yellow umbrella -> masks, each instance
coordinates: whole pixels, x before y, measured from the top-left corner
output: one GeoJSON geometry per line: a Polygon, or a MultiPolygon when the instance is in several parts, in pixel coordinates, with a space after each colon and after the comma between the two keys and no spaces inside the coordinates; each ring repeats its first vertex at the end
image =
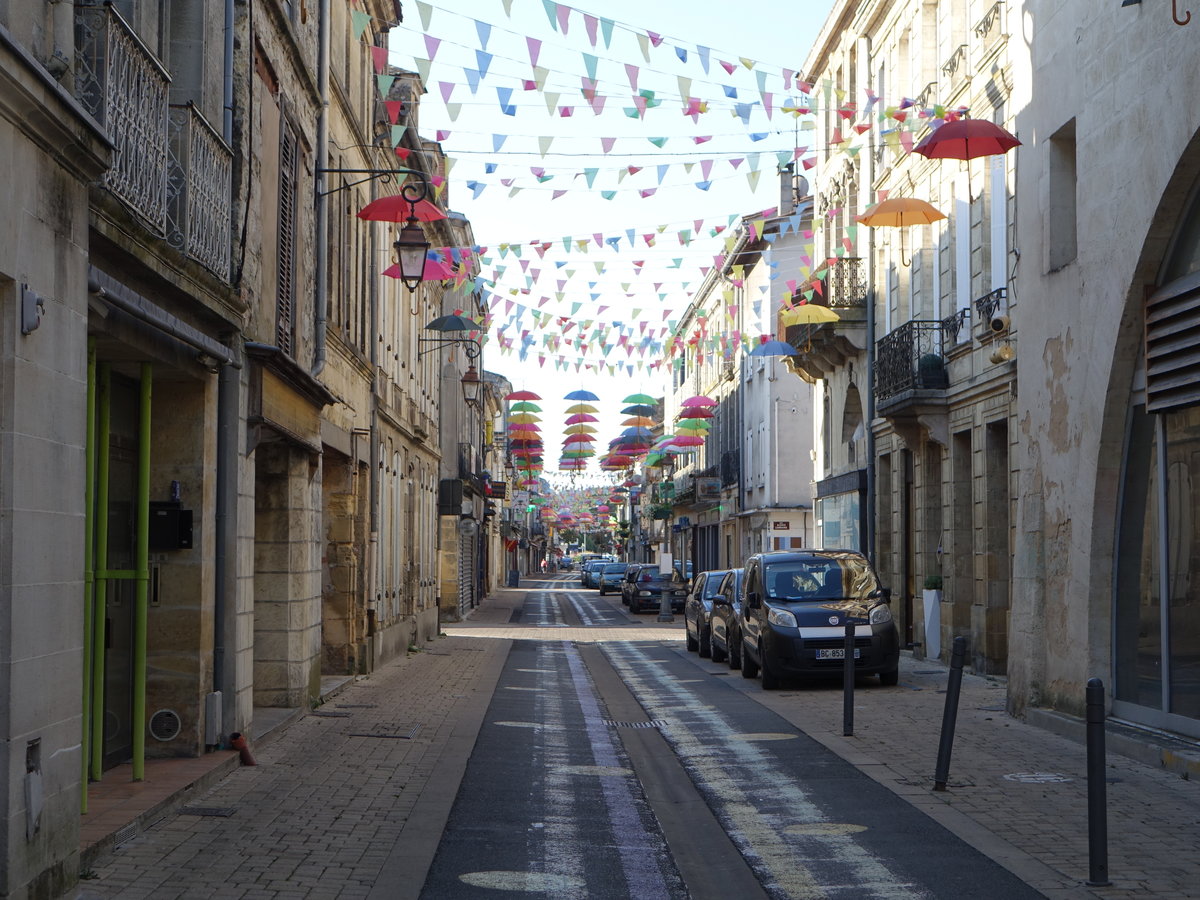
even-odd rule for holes
{"type": "Polygon", "coordinates": [[[530,413],[523,413],[509,417],[510,422],[521,424],[533,424],[542,421],[539,417],[530,413]]]}
{"type": "Polygon", "coordinates": [[[584,413],[594,413],[598,411],[596,407],[583,403],[579,403],[570,407],[565,411],[569,414],[584,413]]]}
{"type": "Polygon", "coordinates": [[[653,425],[654,421],[652,418],[643,416],[635,416],[624,420],[621,424],[622,426],[641,427],[648,427],[653,425]]]}
{"type": "Polygon", "coordinates": [[[565,430],[564,434],[594,434],[598,430],[594,427],[589,425],[580,424],[578,425],[571,426],[565,430]]]}
{"type": "MultiPolygon", "coordinates": [[[[916,225],[928,225],[947,217],[926,201],[915,198],[906,198],[900,197],[887,199],[876,204],[865,213],[856,217],[857,221],[870,227],[904,227],[916,225]]],[[[911,261],[904,261],[903,238],[901,238],[901,263],[907,267],[911,261]]]]}
{"type": "Polygon", "coordinates": [[[915,198],[901,198],[888,198],[876,204],[863,214],[856,217],[857,221],[870,227],[902,227],[916,225],[927,225],[947,217],[926,201],[915,198]]]}
{"type": "Polygon", "coordinates": [[[811,303],[806,303],[795,307],[783,310],[780,315],[782,324],[786,327],[801,324],[816,324],[840,321],[840,317],[834,312],[826,307],[811,303]]]}

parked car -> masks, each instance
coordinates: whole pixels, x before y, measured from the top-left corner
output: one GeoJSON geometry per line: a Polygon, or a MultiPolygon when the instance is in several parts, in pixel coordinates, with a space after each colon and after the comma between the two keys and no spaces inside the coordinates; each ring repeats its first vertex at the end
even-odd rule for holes
{"type": "Polygon", "coordinates": [[[739,567],[729,571],[712,600],[711,622],[710,631],[711,657],[715,663],[727,660],[730,669],[739,669],[741,665],[741,649],[740,628],[738,620],[741,608],[741,597],[744,569],[739,567]]]}
{"type": "Polygon", "coordinates": [[[608,563],[603,560],[593,559],[581,565],[580,578],[581,585],[585,588],[594,588],[598,587],[598,576],[599,570],[608,563]]]}
{"type": "Polygon", "coordinates": [[[602,565],[598,570],[596,578],[600,594],[604,595],[613,590],[620,592],[621,588],[621,582],[628,567],[628,563],[613,563],[609,562],[602,565]]]}
{"type": "Polygon", "coordinates": [[[638,574],[641,570],[649,565],[644,563],[631,563],[626,570],[626,572],[621,584],[621,601],[623,605],[628,605],[629,601],[629,586],[631,582],[636,581],[638,574]]]}
{"type": "Polygon", "coordinates": [[[628,576],[622,586],[623,594],[623,602],[627,603],[632,613],[660,610],[664,594],[668,597],[672,611],[679,611],[683,609],[687,596],[687,583],[677,571],[673,570],[668,573],[661,573],[656,564],[642,564],[632,576],[628,576]]]}
{"type": "Polygon", "coordinates": [[[711,646],[710,642],[711,628],[710,620],[713,607],[713,600],[729,570],[713,570],[700,573],[696,578],[687,597],[684,609],[686,644],[688,651],[699,651],[700,657],[707,658],[711,655],[711,646]]]}
{"type": "Polygon", "coordinates": [[[745,565],[741,619],[742,676],[751,680],[761,671],[764,690],[777,688],[782,677],[837,675],[843,670],[845,626],[848,618],[856,622],[854,648],[856,672],[877,675],[885,686],[898,683],[899,639],[890,608],[890,590],[880,587],[876,573],[863,555],[852,551],[812,551],[780,551],[753,555],[745,565]]]}

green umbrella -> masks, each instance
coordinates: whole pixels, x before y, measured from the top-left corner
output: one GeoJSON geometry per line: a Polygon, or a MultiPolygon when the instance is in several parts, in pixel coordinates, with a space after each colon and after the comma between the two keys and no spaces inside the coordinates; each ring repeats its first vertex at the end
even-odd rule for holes
{"type": "Polygon", "coordinates": [[[656,398],[655,398],[643,393],[637,393],[624,398],[623,403],[632,404],[652,404],[656,403],[656,398]]]}

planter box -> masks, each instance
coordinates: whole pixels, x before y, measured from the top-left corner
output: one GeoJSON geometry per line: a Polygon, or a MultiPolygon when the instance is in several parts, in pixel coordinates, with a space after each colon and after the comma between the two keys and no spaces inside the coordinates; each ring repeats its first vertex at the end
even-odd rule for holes
{"type": "Polygon", "coordinates": [[[940,658],[941,640],[940,608],[942,596],[942,590],[922,590],[925,636],[925,643],[924,647],[926,658],[940,658]]]}

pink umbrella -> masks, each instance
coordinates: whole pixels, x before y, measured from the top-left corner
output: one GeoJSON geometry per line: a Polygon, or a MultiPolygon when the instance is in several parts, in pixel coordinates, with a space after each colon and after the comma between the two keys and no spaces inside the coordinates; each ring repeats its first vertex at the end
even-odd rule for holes
{"type": "Polygon", "coordinates": [[[543,398],[529,390],[520,390],[506,395],[505,399],[509,401],[534,400],[539,400],[543,398]]]}
{"type": "MultiPolygon", "coordinates": [[[[422,280],[429,281],[439,281],[450,280],[455,277],[452,264],[447,261],[437,261],[427,258],[422,273],[422,280]]],[[[398,264],[393,264],[383,271],[384,275],[397,279],[401,277],[401,271],[398,264]]]]}
{"type": "Polygon", "coordinates": [[[447,218],[446,213],[440,210],[430,200],[421,200],[413,204],[402,195],[390,195],[371,202],[355,215],[365,220],[392,222],[406,222],[411,214],[419,221],[430,222],[447,218]]]}
{"type": "Polygon", "coordinates": [[[705,419],[710,418],[714,415],[711,410],[696,406],[688,408],[681,412],[679,418],[683,419],[687,418],[698,419],[705,419]]]}
{"type": "Polygon", "coordinates": [[[599,421],[597,417],[586,413],[578,413],[571,416],[565,420],[565,424],[570,425],[599,421]]]}
{"type": "Polygon", "coordinates": [[[674,438],[672,442],[675,447],[688,447],[701,446],[705,444],[705,439],[699,436],[679,435],[674,438]]]}
{"type": "Polygon", "coordinates": [[[682,407],[694,407],[713,406],[717,405],[717,401],[709,397],[702,395],[695,395],[683,401],[682,407]]]}

